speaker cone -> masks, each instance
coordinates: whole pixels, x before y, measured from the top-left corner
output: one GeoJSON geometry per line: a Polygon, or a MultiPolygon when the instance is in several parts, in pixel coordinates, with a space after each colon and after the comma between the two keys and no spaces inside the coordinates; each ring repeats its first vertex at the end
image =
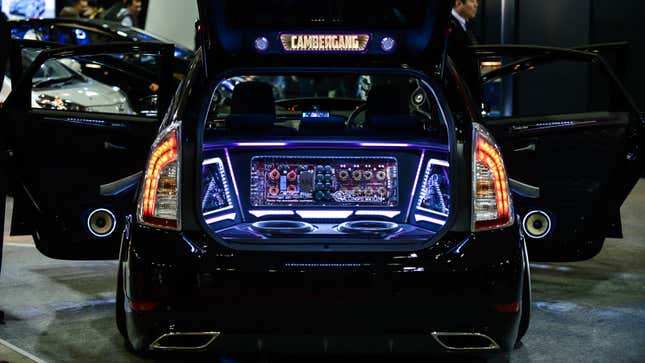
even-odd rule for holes
{"type": "Polygon", "coordinates": [[[90,233],[95,236],[101,238],[110,236],[114,231],[116,227],[116,219],[113,213],[106,209],[94,209],[89,215],[87,219],[87,226],[90,233]]]}
{"type": "Polygon", "coordinates": [[[526,234],[531,238],[535,239],[539,239],[543,238],[549,234],[551,230],[552,225],[551,220],[547,213],[543,211],[531,211],[524,217],[523,224],[523,229],[526,234]]]}

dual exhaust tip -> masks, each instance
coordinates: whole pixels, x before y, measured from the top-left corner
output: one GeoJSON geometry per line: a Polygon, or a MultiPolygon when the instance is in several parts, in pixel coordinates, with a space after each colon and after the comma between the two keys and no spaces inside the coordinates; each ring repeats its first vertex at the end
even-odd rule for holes
{"type": "Polygon", "coordinates": [[[201,350],[205,349],[221,335],[219,332],[171,332],[163,335],[156,339],[149,347],[152,350],[170,350],[174,351],[201,350]]]}
{"type": "Polygon", "coordinates": [[[442,332],[432,332],[431,335],[444,349],[452,351],[489,350],[498,350],[502,348],[491,338],[485,334],[477,333],[442,332]]]}
{"type": "MultiPolygon", "coordinates": [[[[171,332],[163,335],[156,339],[149,347],[153,350],[169,350],[176,351],[181,350],[185,351],[194,350],[201,350],[205,349],[222,335],[218,332],[171,332]]],[[[500,346],[491,338],[484,334],[478,333],[435,332],[430,334],[442,348],[450,351],[493,350],[499,350],[500,346]]]]}

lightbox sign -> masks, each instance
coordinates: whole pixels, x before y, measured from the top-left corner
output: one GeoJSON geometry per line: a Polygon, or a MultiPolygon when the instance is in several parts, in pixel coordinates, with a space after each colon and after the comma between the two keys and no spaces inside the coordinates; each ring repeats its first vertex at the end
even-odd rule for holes
{"type": "Polygon", "coordinates": [[[370,38],[369,34],[281,34],[280,37],[282,44],[284,50],[288,52],[311,53],[334,53],[339,52],[358,53],[366,51],[370,38]]]}

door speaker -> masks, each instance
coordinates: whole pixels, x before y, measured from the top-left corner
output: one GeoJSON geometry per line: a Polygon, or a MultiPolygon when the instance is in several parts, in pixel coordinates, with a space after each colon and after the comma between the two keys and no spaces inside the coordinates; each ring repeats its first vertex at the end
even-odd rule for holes
{"type": "Polygon", "coordinates": [[[116,227],[116,219],[114,214],[110,210],[104,209],[94,209],[89,215],[87,219],[87,226],[90,233],[95,236],[101,238],[107,237],[111,235],[114,231],[116,227]]]}
{"type": "Polygon", "coordinates": [[[536,210],[530,212],[524,217],[522,225],[525,233],[531,238],[536,239],[540,239],[545,237],[551,232],[552,224],[551,220],[549,216],[546,212],[540,210],[536,210]]]}

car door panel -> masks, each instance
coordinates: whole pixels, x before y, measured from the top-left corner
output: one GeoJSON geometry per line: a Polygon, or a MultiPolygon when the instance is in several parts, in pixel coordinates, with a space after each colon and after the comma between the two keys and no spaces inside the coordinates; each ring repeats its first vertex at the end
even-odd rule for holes
{"type": "MultiPolygon", "coordinates": [[[[158,130],[161,111],[156,118],[140,114],[125,114],[33,108],[28,104],[32,90],[30,72],[34,72],[33,65],[25,69],[18,85],[7,102],[6,114],[11,136],[10,145],[12,154],[11,165],[14,176],[13,184],[15,203],[15,211],[12,223],[12,234],[32,234],[39,250],[49,257],[68,259],[105,259],[116,258],[125,215],[132,212],[133,200],[136,190],[132,186],[103,194],[100,187],[131,176],[142,170],[151,144],[158,130]]],[[[172,45],[152,44],[119,44],[109,45],[63,48],[43,51],[34,62],[41,65],[45,60],[60,57],[105,57],[105,53],[116,53],[141,52],[157,54],[166,69],[171,69],[172,45]]],[[[153,81],[161,87],[156,94],[159,99],[158,110],[164,109],[167,104],[171,72],[166,72],[153,81]]],[[[84,81],[89,87],[98,81],[88,78],[84,81]]]]}
{"type": "MultiPolygon", "coordinates": [[[[534,116],[510,115],[501,118],[485,117],[482,121],[501,145],[510,178],[539,190],[539,197],[531,197],[523,193],[515,193],[514,202],[527,238],[531,259],[535,261],[571,261],[588,259],[594,256],[601,250],[605,237],[617,237],[621,236],[620,219],[620,206],[635,184],[642,168],[640,151],[644,145],[642,141],[640,113],[611,71],[607,70],[608,77],[616,86],[605,111],[599,111],[600,107],[594,104],[596,97],[592,81],[589,89],[591,110],[564,114],[549,114],[534,116]],[[620,105],[612,104],[617,98],[622,100],[620,105]]],[[[500,76],[531,71],[543,63],[548,63],[550,58],[541,53],[539,63],[529,56],[513,63],[514,69],[505,74],[503,69],[494,71],[500,76]]],[[[587,58],[596,65],[605,66],[596,55],[575,52],[571,57],[580,60],[587,58]]],[[[495,56],[502,60],[504,53],[495,48],[495,56]]],[[[519,49],[506,48],[517,58],[519,49]]],[[[519,114],[516,104],[508,108],[519,114]]],[[[548,102],[548,96],[544,98],[533,102],[548,102]]],[[[566,51],[558,52],[559,56],[566,58],[566,51]]],[[[492,80],[489,74],[483,78],[485,82],[492,80]]]]}

